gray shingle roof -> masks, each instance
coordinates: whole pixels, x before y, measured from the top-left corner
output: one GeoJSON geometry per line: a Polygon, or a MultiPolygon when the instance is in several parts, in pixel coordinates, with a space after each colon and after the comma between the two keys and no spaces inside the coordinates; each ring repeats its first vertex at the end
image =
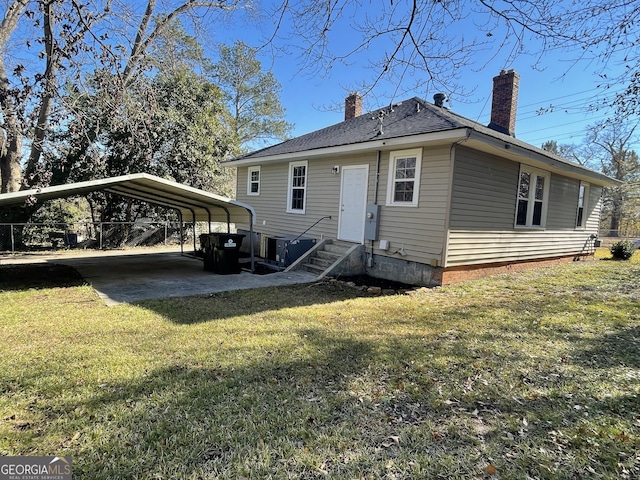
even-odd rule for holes
{"type": "Polygon", "coordinates": [[[521,148],[542,157],[563,170],[581,173],[600,180],[604,180],[605,184],[614,185],[621,183],[604,175],[539,148],[452,112],[445,108],[437,106],[418,97],[414,97],[407,100],[363,114],[357,117],[283,142],[248,154],[227,162],[230,166],[236,161],[257,160],[269,157],[306,152],[333,147],[347,146],[380,140],[385,140],[466,128],[478,133],[484,138],[492,138],[521,148]]]}
{"type": "Polygon", "coordinates": [[[306,151],[324,148],[356,144],[376,140],[382,140],[426,133],[445,131],[468,126],[461,117],[453,115],[445,109],[438,107],[419,98],[415,97],[390,106],[365,113],[357,117],[283,142],[248,154],[235,160],[255,158],[306,151]]]}

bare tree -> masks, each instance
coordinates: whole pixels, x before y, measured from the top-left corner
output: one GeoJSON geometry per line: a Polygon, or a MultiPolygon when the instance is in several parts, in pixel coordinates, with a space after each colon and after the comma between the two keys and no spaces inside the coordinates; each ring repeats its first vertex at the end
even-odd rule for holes
{"type": "Polygon", "coordinates": [[[1,193],[13,191],[25,187],[49,183],[47,166],[41,160],[48,132],[51,128],[52,114],[63,85],[72,85],[76,89],[82,89],[83,74],[88,69],[87,62],[94,62],[94,69],[109,73],[100,78],[109,81],[114,111],[118,110],[120,102],[126,101],[126,88],[150,68],[146,60],[148,52],[162,33],[179,17],[188,16],[194,25],[206,18],[211,20],[211,12],[239,9],[239,0],[220,1],[177,0],[162,2],[148,0],[143,12],[139,13],[130,3],[111,0],[81,3],[76,0],[14,0],[8,3],[0,28],[0,106],[2,113],[0,144],[0,161],[1,193]],[[23,143],[29,141],[30,153],[22,172],[23,143]],[[11,57],[11,52],[20,49],[26,59],[11,57]],[[19,37],[15,40],[17,48],[8,48],[13,35],[19,37]],[[23,29],[32,34],[22,37],[15,35],[23,29]]]}
{"type": "Polygon", "coordinates": [[[589,157],[586,158],[581,155],[581,153],[575,145],[569,144],[559,144],[554,140],[550,140],[543,143],[541,147],[544,150],[579,164],[584,165],[589,161],[589,157]]]}
{"type": "Polygon", "coordinates": [[[569,69],[573,62],[586,61],[592,63],[594,71],[601,74],[603,84],[640,82],[640,52],[636,25],[640,19],[640,9],[635,0],[585,0],[578,2],[560,2],[552,0],[382,0],[373,4],[340,0],[311,0],[301,1],[284,0],[270,13],[270,17],[277,19],[275,32],[268,41],[280,38],[285,41],[295,38],[296,50],[304,60],[303,67],[317,74],[328,73],[338,63],[368,62],[372,68],[372,76],[360,89],[366,93],[383,79],[389,80],[400,89],[431,88],[451,94],[464,93],[461,77],[468,87],[469,70],[463,68],[472,64],[480,70],[488,61],[498,57],[507,66],[518,56],[524,54],[533,56],[533,63],[543,68],[546,53],[557,50],[566,51],[569,69]],[[607,68],[613,61],[626,62],[627,68],[620,78],[607,78],[607,68]],[[293,33],[286,28],[291,24],[293,33]]]}
{"type": "Polygon", "coordinates": [[[619,236],[624,229],[637,228],[637,225],[628,224],[627,220],[637,218],[637,211],[640,205],[640,161],[637,153],[631,149],[635,139],[637,125],[630,125],[621,120],[614,122],[606,121],[590,127],[587,139],[585,143],[585,152],[600,163],[601,172],[624,183],[619,186],[606,189],[604,197],[604,206],[603,219],[609,232],[609,236],[619,236]]]}
{"type": "MultiPolygon", "coordinates": [[[[373,73],[358,90],[365,93],[384,79],[397,86],[396,91],[430,87],[451,94],[464,93],[462,79],[471,64],[477,69],[498,56],[506,67],[516,56],[527,53],[543,64],[545,53],[562,48],[572,61],[590,60],[605,82],[629,83],[630,91],[619,101],[633,109],[634,82],[638,81],[640,56],[636,25],[640,19],[640,11],[635,0],[583,0],[579,3],[550,0],[382,0],[378,2],[354,2],[347,0],[283,0],[264,16],[277,25],[265,41],[274,48],[288,48],[301,54],[300,68],[314,74],[329,74],[336,64],[369,63],[373,73]],[[626,62],[625,74],[615,79],[606,78],[606,67],[613,61],[626,62]]],[[[77,0],[3,0],[6,6],[0,27],[0,107],[2,111],[0,145],[1,192],[48,182],[48,170],[42,159],[62,85],[81,90],[86,71],[101,71],[98,77],[110,94],[114,113],[126,102],[126,90],[152,67],[147,61],[148,52],[165,30],[178,18],[187,20],[196,33],[226,21],[228,15],[243,9],[245,0],[147,0],[143,3],[117,0],[96,0],[82,3],[77,0]],[[31,151],[25,162],[25,176],[21,170],[24,141],[31,151]],[[28,59],[11,55],[15,51],[27,52],[28,59]],[[16,35],[27,30],[31,35],[16,35]]]]}
{"type": "MultiPolygon", "coordinates": [[[[11,86],[4,55],[0,55],[0,94],[3,125],[3,131],[0,137],[0,193],[19,190],[21,177],[21,170],[20,166],[23,140],[20,118],[22,109],[20,98],[16,98],[15,90],[11,86]]],[[[17,0],[7,6],[3,20],[0,26],[0,51],[4,52],[11,36],[16,29],[23,12],[28,4],[28,0],[17,0]]],[[[20,74],[20,68],[16,66],[16,73],[20,74]]]]}

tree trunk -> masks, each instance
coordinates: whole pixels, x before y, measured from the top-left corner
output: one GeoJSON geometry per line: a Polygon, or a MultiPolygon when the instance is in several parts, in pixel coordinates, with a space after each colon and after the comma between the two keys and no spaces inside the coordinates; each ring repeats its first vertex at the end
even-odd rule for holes
{"type": "MultiPolygon", "coordinates": [[[[4,57],[0,54],[0,106],[4,122],[0,150],[0,193],[7,193],[16,191],[20,189],[22,172],[20,166],[22,150],[22,134],[17,117],[12,97],[9,91],[9,81],[4,61],[4,57]]],[[[16,0],[7,6],[0,28],[0,49],[4,50],[10,37],[15,30],[19,20],[29,0],[16,0]]]]}
{"type": "Polygon", "coordinates": [[[623,203],[622,195],[619,191],[615,191],[612,195],[610,215],[609,230],[609,237],[620,237],[620,226],[622,217],[622,213],[623,203]]]}
{"type": "Polygon", "coordinates": [[[0,177],[1,181],[0,188],[0,193],[8,193],[20,190],[21,184],[22,172],[20,167],[22,144],[22,137],[19,129],[11,117],[5,116],[5,137],[2,142],[2,147],[0,150],[0,177]]]}
{"type": "Polygon", "coordinates": [[[36,184],[41,183],[44,179],[48,185],[48,179],[34,178],[38,169],[38,164],[42,155],[44,139],[47,129],[49,116],[51,112],[53,97],[56,90],[56,75],[58,67],[58,56],[55,52],[55,41],[53,37],[53,7],[52,2],[48,1],[43,4],[43,16],[44,38],[46,57],[46,68],[43,76],[44,86],[43,94],[40,101],[37,123],[34,130],[30,155],[26,167],[25,173],[30,183],[34,180],[36,184]]]}

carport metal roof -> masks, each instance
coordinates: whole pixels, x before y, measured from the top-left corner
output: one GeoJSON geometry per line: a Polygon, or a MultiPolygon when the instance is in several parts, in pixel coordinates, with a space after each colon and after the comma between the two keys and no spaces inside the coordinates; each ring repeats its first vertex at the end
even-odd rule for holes
{"type": "MultiPolygon", "coordinates": [[[[251,265],[253,271],[254,261],[253,226],[256,211],[250,205],[221,196],[145,173],[137,173],[128,175],[40,188],[9,193],[0,194],[0,207],[22,204],[31,200],[43,201],[79,195],[86,195],[93,192],[102,191],[177,210],[182,220],[194,220],[194,233],[196,221],[208,222],[210,227],[211,222],[227,223],[227,232],[231,222],[246,222],[249,216],[251,255],[251,265]]],[[[194,234],[194,251],[196,247],[194,234]]]]}
{"type": "Polygon", "coordinates": [[[42,201],[78,195],[84,195],[98,191],[104,191],[139,200],[153,204],[178,210],[185,219],[189,218],[195,221],[214,222],[225,222],[246,221],[248,214],[252,225],[255,217],[255,211],[250,205],[221,196],[151,175],[142,173],[128,175],[21,191],[10,193],[0,194],[0,207],[11,205],[21,204],[30,199],[36,199],[42,201]]]}

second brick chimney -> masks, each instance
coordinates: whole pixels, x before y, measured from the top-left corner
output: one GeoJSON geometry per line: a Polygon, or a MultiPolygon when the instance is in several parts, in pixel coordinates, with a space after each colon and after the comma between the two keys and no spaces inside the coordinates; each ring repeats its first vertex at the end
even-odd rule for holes
{"type": "Polygon", "coordinates": [[[355,92],[346,97],[345,102],[345,120],[352,119],[362,115],[362,98],[359,93],[355,92]]]}
{"type": "Polygon", "coordinates": [[[499,132],[515,137],[515,129],[517,102],[519,83],[519,76],[513,69],[508,71],[501,71],[499,75],[493,78],[493,87],[491,117],[489,127],[499,132]]]}

